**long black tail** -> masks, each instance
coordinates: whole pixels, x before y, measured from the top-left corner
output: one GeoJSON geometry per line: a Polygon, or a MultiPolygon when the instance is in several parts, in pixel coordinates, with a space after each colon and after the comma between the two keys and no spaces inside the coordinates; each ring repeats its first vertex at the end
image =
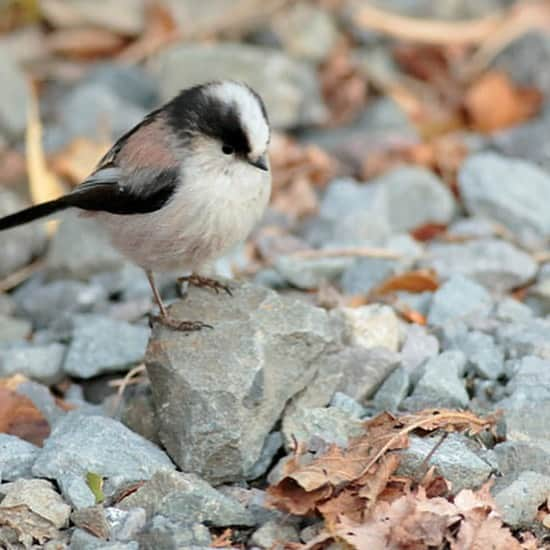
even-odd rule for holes
{"type": "Polygon", "coordinates": [[[0,231],[24,224],[40,218],[48,216],[58,211],[64,210],[69,207],[63,196],[61,198],[36,205],[7,216],[0,219],[0,231]]]}

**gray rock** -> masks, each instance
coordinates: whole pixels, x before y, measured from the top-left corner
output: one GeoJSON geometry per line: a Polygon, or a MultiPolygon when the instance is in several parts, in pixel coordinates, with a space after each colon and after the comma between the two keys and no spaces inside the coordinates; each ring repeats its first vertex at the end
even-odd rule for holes
{"type": "Polygon", "coordinates": [[[410,166],[392,170],[376,180],[383,190],[385,206],[390,226],[394,233],[408,231],[429,222],[446,224],[450,222],[454,216],[456,206],[452,194],[439,178],[430,171],[419,167],[410,166]]]}
{"type": "Polygon", "coordinates": [[[348,395],[342,392],[338,391],[334,393],[330,402],[330,406],[339,409],[353,418],[360,418],[366,414],[365,408],[361,405],[354,399],[348,395]]]}
{"type": "Polygon", "coordinates": [[[504,357],[501,349],[497,347],[492,337],[486,334],[474,331],[466,334],[459,342],[456,347],[466,355],[468,362],[468,366],[473,369],[478,376],[491,380],[495,380],[503,374],[504,370],[504,357]]]}
{"type": "Polygon", "coordinates": [[[141,66],[137,65],[112,64],[113,63],[97,63],[86,75],[86,82],[98,83],[107,87],[123,100],[148,110],[154,108],[158,103],[158,97],[157,84],[141,66]]]}
{"type": "Polygon", "coordinates": [[[538,446],[530,443],[519,441],[505,441],[495,446],[493,450],[497,459],[499,473],[507,479],[510,480],[516,479],[522,472],[527,470],[536,472],[550,477],[550,465],[549,454],[545,450],[538,446]]]}
{"type": "MultiPolygon", "coordinates": [[[[42,252],[46,243],[46,233],[43,226],[39,224],[30,224],[7,230],[2,235],[2,246],[0,250],[0,279],[8,275],[30,263],[32,259],[42,252]]],[[[10,214],[29,206],[12,191],[5,189],[0,189],[0,217],[10,214]]],[[[0,107],[0,133],[2,124],[2,107],[0,107]]],[[[2,60],[0,58],[0,79],[1,73],[4,69],[2,60]]]]}
{"type": "Polygon", "coordinates": [[[439,351],[439,342],[433,334],[430,334],[426,328],[420,325],[414,324],[405,326],[406,332],[406,338],[400,353],[401,361],[404,368],[410,373],[416,369],[427,360],[438,355],[439,351]]]}
{"type": "Polygon", "coordinates": [[[363,423],[340,409],[332,407],[324,408],[301,409],[297,407],[286,414],[283,419],[282,427],[286,448],[291,449],[296,441],[304,443],[309,447],[313,446],[317,447],[319,442],[331,444],[333,443],[341,447],[347,447],[350,439],[364,433],[365,429],[363,423]]]}
{"type": "MultiPolygon", "coordinates": [[[[491,139],[491,143],[492,147],[505,156],[524,160],[538,165],[547,171],[550,167],[550,155],[547,144],[543,138],[547,134],[550,121],[550,113],[546,112],[531,121],[496,133],[491,139]]],[[[547,93],[550,92],[550,79],[548,83],[547,93]]],[[[550,76],[549,72],[546,76],[550,76]]]]}
{"type": "Polygon", "coordinates": [[[170,99],[183,88],[210,80],[231,79],[247,82],[261,95],[265,102],[273,125],[279,128],[284,128],[322,123],[326,118],[326,109],[320,97],[319,85],[313,68],[305,63],[297,61],[276,50],[226,42],[217,44],[204,45],[198,44],[182,44],[166,49],[148,63],[152,74],[159,80],[161,96],[165,100],[170,99]]]}
{"type": "Polygon", "coordinates": [[[129,481],[150,479],[155,472],[164,468],[170,469],[175,467],[166,454],[153,444],[130,431],[120,423],[110,418],[83,415],[74,410],[60,420],[45,443],[33,467],[33,475],[58,480],[70,473],[83,477],[90,471],[106,478],[120,476],[129,481]]]}
{"type": "MultiPolygon", "coordinates": [[[[0,134],[11,140],[19,138],[25,131],[27,119],[26,119],[29,97],[29,89],[23,72],[14,61],[7,51],[0,49],[0,80],[3,84],[0,93],[0,134]]],[[[3,261],[0,264],[4,270],[3,261]]],[[[7,212],[0,212],[0,214],[7,214],[7,212]]]]}
{"type": "MultiPolygon", "coordinates": [[[[550,72],[547,68],[550,60],[550,41],[546,33],[534,30],[530,32],[522,34],[519,38],[513,41],[497,58],[495,62],[496,67],[511,75],[514,80],[522,84],[535,87],[541,90],[547,98],[550,93],[550,72]]],[[[538,144],[542,150],[543,143],[538,144]]]]}
{"type": "Polygon", "coordinates": [[[233,298],[203,289],[191,288],[185,300],[172,305],[171,312],[176,318],[198,319],[212,325],[215,329],[183,334],[156,326],[147,352],[146,363],[151,382],[161,440],[174,460],[184,471],[195,471],[214,483],[246,477],[259,458],[267,435],[278,419],[287,401],[310,383],[319,367],[319,360],[327,351],[333,337],[326,313],[322,310],[277,294],[267,289],[245,284],[233,287],[233,298]]]}
{"type": "Polygon", "coordinates": [[[509,159],[492,153],[485,153],[472,156],[463,165],[459,174],[459,183],[461,194],[469,213],[490,218],[505,226],[526,245],[534,247],[541,245],[550,234],[550,221],[546,215],[550,204],[550,176],[538,167],[520,160],[509,159]]]}
{"type": "Polygon", "coordinates": [[[448,230],[448,234],[454,237],[458,237],[466,239],[482,239],[495,237],[497,234],[495,223],[488,219],[479,217],[469,217],[460,219],[449,226],[448,230]]]}
{"type": "MultiPolygon", "coordinates": [[[[433,454],[427,462],[426,467],[434,466],[438,474],[452,483],[452,492],[456,493],[463,489],[470,489],[479,488],[493,473],[493,467],[481,457],[479,452],[474,451],[475,445],[462,434],[449,434],[433,454]]],[[[430,437],[411,436],[409,447],[400,453],[401,459],[398,474],[410,477],[416,477],[426,458],[441,439],[441,435],[430,437]]]]}
{"type": "Polygon", "coordinates": [[[353,262],[353,258],[302,258],[298,256],[287,255],[289,256],[278,256],[275,261],[274,267],[280,276],[293,285],[301,289],[311,289],[319,287],[323,282],[332,281],[338,278],[353,262]]]}
{"type": "Polygon", "coordinates": [[[470,401],[462,379],[466,362],[466,356],[461,351],[447,351],[429,360],[424,367],[424,373],[418,382],[409,400],[416,404],[423,403],[427,406],[437,406],[466,407],[470,401]]]}
{"type": "Polygon", "coordinates": [[[0,345],[4,342],[11,342],[25,340],[30,336],[32,330],[32,326],[30,322],[26,320],[7,316],[0,314],[0,345]]]}
{"type": "Polygon", "coordinates": [[[506,436],[508,441],[528,443],[540,447],[550,454],[550,446],[548,439],[547,419],[550,412],[550,406],[547,401],[540,401],[526,402],[523,397],[515,403],[510,399],[506,399],[498,403],[499,407],[503,406],[506,412],[504,420],[506,427],[506,436]]]}
{"type": "Polygon", "coordinates": [[[379,410],[396,411],[403,399],[407,396],[410,385],[410,378],[406,368],[398,368],[392,372],[379,388],[373,400],[374,407],[379,410]]]}
{"type": "Polygon", "coordinates": [[[491,309],[492,303],[491,297],[487,291],[481,286],[475,282],[461,275],[454,275],[438,289],[434,295],[428,318],[429,325],[441,325],[450,320],[461,319],[467,321],[473,318],[486,317],[491,309]]]}
{"type": "Polygon", "coordinates": [[[25,478],[32,477],[31,470],[33,464],[39,451],[38,447],[13,435],[0,433],[0,471],[2,480],[7,481],[11,481],[20,478],[25,478]]]}
{"type": "Polygon", "coordinates": [[[379,184],[362,185],[351,179],[336,179],[329,184],[322,200],[318,217],[307,229],[306,238],[314,246],[319,246],[331,242],[346,245],[355,245],[367,242],[379,243],[385,241],[392,233],[379,184]]]}
{"type": "Polygon", "coordinates": [[[17,387],[16,392],[29,398],[40,412],[46,419],[51,428],[56,424],[58,420],[64,416],[66,412],[58,406],[54,397],[47,386],[37,382],[31,381],[27,381],[22,383],[17,387]]]}
{"type": "MultiPolygon", "coordinates": [[[[354,123],[341,127],[326,129],[307,129],[300,137],[305,143],[313,143],[323,148],[342,161],[342,166],[354,168],[358,171],[363,165],[368,155],[376,151],[385,150],[396,144],[410,145],[420,142],[418,132],[403,109],[393,100],[386,96],[369,102],[367,107],[354,123]]],[[[371,51],[364,54],[361,50],[356,58],[359,65],[366,59],[370,62],[374,57],[371,51]]],[[[384,48],[382,54],[387,59],[387,48],[384,48]]]]}
{"type": "Polygon", "coordinates": [[[504,292],[525,284],[533,279],[537,271],[537,265],[531,256],[520,250],[511,244],[504,241],[493,239],[469,241],[465,243],[453,244],[434,243],[429,248],[429,257],[421,263],[425,266],[435,270],[442,279],[447,279],[457,274],[461,274],[474,280],[488,288],[500,292],[504,292]]]}
{"type": "Polygon", "coordinates": [[[143,388],[139,387],[134,391],[129,393],[127,398],[123,400],[120,419],[126,426],[143,437],[156,444],[160,445],[154,410],[150,385],[143,388]]]}
{"type": "Polygon", "coordinates": [[[223,485],[217,488],[223,494],[237,501],[247,509],[251,513],[254,518],[255,525],[261,525],[272,520],[282,520],[289,519],[287,514],[271,507],[269,495],[265,491],[255,488],[247,488],[237,485],[223,485]]]}
{"type": "Polygon", "coordinates": [[[333,311],[333,318],[343,323],[343,338],[346,345],[368,348],[382,347],[394,352],[398,351],[400,335],[399,321],[393,309],[387,305],[375,303],[355,308],[342,308],[333,311]]]}
{"type": "Polygon", "coordinates": [[[55,490],[53,484],[49,481],[42,479],[20,479],[13,482],[0,485],[0,493],[5,495],[0,504],[0,507],[8,507],[21,505],[25,505],[33,512],[50,521],[55,527],[59,529],[67,526],[71,510],[70,506],[65,503],[61,497],[55,490]]]}
{"type": "Polygon", "coordinates": [[[109,122],[108,129],[113,136],[119,136],[123,134],[139,122],[147,114],[146,110],[121,98],[111,89],[106,85],[99,82],[85,81],[71,89],[59,103],[64,107],[58,109],[56,120],[59,122],[56,126],[49,127],[45,133],[45,147],[49,150],[56,150],[66,145],[72,140],[81,136],[85,135],[101,139],[105,132],[105,121],[109,122]]]}
{"type": "Polygon", "coordinates": [[[65,499],[74,509],[78,510],[93,507],[96,503],[96,496],[92,493],[84,475],[70,472],[60,472],[57,478],[57,482],[65,499]]]}
{"type": "Polygon", "coordinates": [[[495,316],[499,321],[510,322],[524,322],[532,318],[533,316],[532,310],[527,306],[521,302],[510,297],[505,297],[497,303],[495,311],[495,316]]]}
{"type": "Polygon", "coordinates": [[[256,479],[262,476],[266,472],[273,462],[274,457],[283,445],[283,437],[280,431],[273,431],[266,438],[259,458],[255,464],[253,465],[248,474],[250,479],[256,479]]]}
{"type": "Polygon", "coordinates": [[[272,520],[263,525],[253,533],[250,539],[250,544],[261,548],[268,549],[274,548],[277,543],[284,544],[294,542],[301,542],[296,528],[292,525],[282,523],[272,520]]]}
{"type": "Polygon", "coordinates": [[[190,523],[171,520],[163,516],[158,515],[153,517],[150,523],[142,533],[138,537],[140,550],[156,550],[160,549],[171,550],[176,550],[184,548],[210,547],[211,543],[211,536],[208,528],[199,523],[190,523]]]}
{"type": "Polygon", "coordinates": [[[53,384],[59,382],[63,377],[63,371],[62,366],[65,353],[65,346],[57,343],[53,343],[48,345],[38,346],[24,345],[11,347],[4,350],[0,350],[0,376],[8,377],[16,373],[19,373],[29,378],[32,378],[46,384],[53,384]]]}
{"type": "Polygon", "coordinates": [[[76,213],[67,213],[64,217],[52,241],[47,258],[47,271],[56,278],[69,278],[87,280],[94,274],[106,271],[116,271],[124,267],[126,261],[120,253],[114,249],[104,228],[91,219],[80,216],[76,213]],[[79,238],[75,239],[76,234],[79,238]]]}
{"type": "Polygon", "coordinates": [[[399,364],[399,356],[385,348],[375,348],[367,349],[360,347],[345,347],[344,349],[328,354],[321,358],[318,370],[314,378],[300,394],[291,400],[289,407],[311,408],[324,406],[329,403],[336,392],[342,392],[356,401],[361,403],[372,396],[380,385],[399,364]]]}
{"type": "Polygon", "coordinates": [[[274,16],[271,26],[286,52],[295,57],[318,63],[324,61],[334,46],[339,35],[334,19],[325,11],[313,5],[298,3],[274,16]]]}
{"type": "Polygon", "coordinates": [[[531,471],[523,471],[519,477],[503,488],[495,487],[493,494],[499,510],[501,512],[504,522],[513,528],[526,527],[534,522],[539,506],[546,501],[550,492],[550,477],[531,471]]]}
{"type": "Polygon", "coordinates": [[[97,10],[85,0],[72,0],[68,6],[61,5],[55,0],[45,0],[41,8],[41,16],[47,19],[54,27],[71,28],[82,26],[89,26],[109,29],[119,34],[132,36],[142,33],[146,20],[145,4],[142,0],[106,0],[102,10],[97,10]]]}
{"type": "Polygon", "coordinates": [[[41,279],[32,279],[15,291],[13,295],[17,305],[17,311],[19,315],[31,319],[35,328],[50,328],[55,321],[64,320],[67,316],[79,312],[89,312],[95,310],[101,303],[106,301],[107,297],[104,289],[96,285],[83,283],[78,281],[64,280],[59,280],[44,284],[41,279]]]}
{"type": "Polygon", "coordinates": [[[520,358],[526,355],[534,355],[544,359],[550,359],[550,320],[542,319],[535,319],[522,323],[513,323],[504,325],[499,328],[496,335],[497,343],[503,347],[508,357],[513,358],[520,358]]]}
{"type": "Polygon", "coordinates": [[[138,550],[139,547],[138,542],[134,541],[125,543],[125,542],[114,541],[110,542],[100,538],[96,537],[85,530],[77,528],[73,531],[69,548],[69,550],[138,550]]]}
{"type": "Polygon", "coordinates": [[[120,541],[128,541],[136,538],[136,536],[144,527],[146,523],[146,511],[142,508],[133,508],[129,510],[123,510],[113,507],[107,507],[105,510],[105,516],[110,528],[110,538],[120,541]]]}
{"type": "Polygon", "coordinates": [[[124,369],[143,360],[150,332],[148,327],[134,325],[105,317],[92,315],[79,315],[74,317],[74,328],[73,337],[68,350],[64,365],[64,371],[68,374],[82,378],[89,378],[105,372],[116,372],[124,369]]]}
{"type": "Polygon", "coordinates": [[[453,0],[439,0],[437,3],[430,0],[374,0],[372,3],[377,6],[404,15],[420,18],[451,20],[458,20],[477,19],[478,17],[490,15],[495,11],[504,8],[510,4],[510,0],[463,0],[459,1],[453,0]]]}
{"type": "Polygon", "coordinates": [[[219,527],[234,525],[249,526],[254,525],[253,516],[239,502],[222,494],[214,489],[206,482],[196,475],[166,470],[159,470],[152,478],[136,491],[117,504],[118,509],[128,510],[138,507],[145,509],[148,519],[159,514],[173,521],[182,521],[186,523],[204,523],[210,526],[219,527]]]}
{"type": "Polygon", "coordinates": [[[384,281],[398,272],[399,268],[399,262],[395,260],[378,258],[362,258],[353,263],[344,273],[341,280],[341,286],[344,293],[350,295],[367,294],[384,281]]]}

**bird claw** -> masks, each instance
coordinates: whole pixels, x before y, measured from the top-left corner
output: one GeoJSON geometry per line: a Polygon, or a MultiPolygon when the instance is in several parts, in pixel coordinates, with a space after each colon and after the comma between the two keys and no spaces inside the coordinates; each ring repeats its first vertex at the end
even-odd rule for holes
{"type": "Polygon", "coordinates": [[[213,290],[218,294],[222,290],[226,292],[229,296],[233,296],[232,292],[230,287],[214,279],[193,274],[188,276],[180,277],[177,280],[178,284],[186,283],[200,288],[209,288],[213,290]]]}
{"type": "Polygon", "coordinates": [[[205,328],[213,329],[213,326],[199,321],[183,321],[169,316],[157,315],[150,315],[150,324],[151,328],[154,323],[158,323],[173,330],[184,332],[188,332],[199,331],[205,328]]]}

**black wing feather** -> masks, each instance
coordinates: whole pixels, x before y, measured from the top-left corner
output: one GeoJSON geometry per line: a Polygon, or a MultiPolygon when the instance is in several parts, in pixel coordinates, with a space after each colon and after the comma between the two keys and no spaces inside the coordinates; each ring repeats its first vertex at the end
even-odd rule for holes
{"type": "MultiPolygon", "coordinates": [[[[64,198],[68,205],[91,211],[102,211],[117,214],[141,214],[156,211],[166,204],[172,196],[177,186],[180,171],[176,168],[158,170],[141,170],[126,178],[132,181],[130,185],[126,185],[120,179],[112,178],[113,173],[108,174],[109,178],[105,179],[101,178],[101,170],[84,182],[64,198]]],[[[113,169],[105,169],[104,172],[113,172],[113,169]]]]}

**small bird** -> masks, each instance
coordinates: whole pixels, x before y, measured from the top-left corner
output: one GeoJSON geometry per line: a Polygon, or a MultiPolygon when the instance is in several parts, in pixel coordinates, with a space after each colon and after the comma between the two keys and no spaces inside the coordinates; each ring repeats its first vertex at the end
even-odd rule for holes
{"type": "Polygon", "coordinates": [[[271,194],[271,176],[268,155],[270,127],[264,103],[258,94],[246,84],[234,81],[215,81],[185,89],[170,101],[147,115],[143,120],[121,137],[103,157],[89,177],[67,194],[55,200],[39,204],[0,219],[0,231],[69,209],[75,209],[94,219],[107,229],[113,243],[126,257],[145,270],[161,315],[152,318],[171,328],[184,331],[201,329],[207,325],[199,321],[181,321],[170,316],[156,286],[153,273],[180,270],[192,274],[177,280],[230,292],[227,286],[200,274],[211,262],[247,237],[264,212],[271,194]]]}

